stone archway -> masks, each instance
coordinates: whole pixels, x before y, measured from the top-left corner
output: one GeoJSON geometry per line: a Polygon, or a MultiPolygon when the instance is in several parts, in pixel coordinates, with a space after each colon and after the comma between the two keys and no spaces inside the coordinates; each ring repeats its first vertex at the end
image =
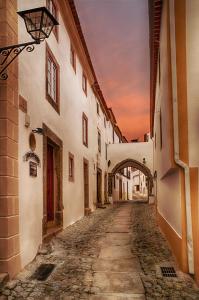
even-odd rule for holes
{"type": "Polygon", "coordinates": [[[114,175],[121,170],[127,167],[133,167],[141,171],[148,179],[148,188],[149,196],[153,195],[152,194],[153,182],[153,177],[150,170],[147,166],[143,164],[138,161],[131,159],[126,159],[115,165],[115,166],[112,170],[108,175],[108,193],[111,198],[112,194],[112,180],[114,175]]]}

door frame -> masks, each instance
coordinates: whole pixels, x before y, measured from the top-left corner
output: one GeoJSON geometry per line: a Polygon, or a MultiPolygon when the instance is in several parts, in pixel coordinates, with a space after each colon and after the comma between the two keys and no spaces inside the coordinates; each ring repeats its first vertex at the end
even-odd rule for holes
{"type": "Polygon", "coordinates": [[[102,202],[102,170],[99,168],[97,168],[97,176],[96,180],[97,190],[97,205],[100,204],[101,206],[102,202]],[[100,201],[98,201],[98,174],[100,174],[100,201]]]}
{"type": "Polygon", "coordinates": [[[108,192],[107,194],[108,180],[107,182],[108,176],[106,171],[104,174],[104,203],[108,203],[108,192]]]}
{"type": "Polygon", "coordinates": [[[47,178],[46,174],[47,170],[47,145],[50,144],[54,149],[54,169],[56,170],[57,180],[53,182],[57,184],[55,188],[56,192],[56,199],[54,203],[55,214],[55,218],[53,226],[54,228],[59,230],[63,228],[63,142],[47,125],[43,123],[43,129],[44,133],[43,138],[43,218],[42,225],[43,239],[48,233],[47,210],[47,178]]]}

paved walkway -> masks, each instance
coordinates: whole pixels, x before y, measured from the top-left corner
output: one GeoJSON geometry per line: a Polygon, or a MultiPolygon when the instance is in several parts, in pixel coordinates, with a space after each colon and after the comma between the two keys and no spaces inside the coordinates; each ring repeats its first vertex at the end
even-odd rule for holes
{"type": "Polygon", "coordinates": [[[73,225],[68,227],[41,250],[33,262],[26,267],[17,277],[6,285],[0,292],[0,300],[12,300],[16,299],[37,300],[77,300],[81,299],[88,300],[143,300],[141,299],[154,300],[164,299],[171,300],[192,299],[199,300],[199,290],[190,276],[186,275],[179,271],[168,245],[164,237],[158,228],[156,223],[154,207],[141,202],[138,204],[130,202],[128,203],[97,210],[91,215],[82,219],[73,225]],[[45,282],[43,282],[31,279],[31,276],[37,267],[43,263],[51,263],[55,264],[55,269],[45,282]],[[163,278],[160,273],[160,265],[173,265],[177,271],[178,278],[163,278]]]}
{"type": "Polygon", "coordinates": [[[119,300],[136,299],[140,300],[145,299],[143,285],[139,275],[141,271],[139,260],[131,251],[131,226],[132,222],[131,217],[131,211],[132,205],[127,204],[118,208],[117,212],[114,216],[114,221],[108,228],[103,239],[100,242],[101,248],[98,259],[96,261],[93,266],[93,287],[96,295],[90,296],[89,299],[94,300],[119,300]]]}

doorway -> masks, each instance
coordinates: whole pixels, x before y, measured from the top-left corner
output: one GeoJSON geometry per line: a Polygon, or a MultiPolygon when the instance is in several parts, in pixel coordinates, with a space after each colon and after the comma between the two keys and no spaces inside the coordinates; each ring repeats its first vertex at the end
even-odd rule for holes
{"type": "Polygon", "coordinates": [[[43,137],[43,191],[43,237],[44,239],[57,232],[61,230],[63,225],[63,210],[62,187],[62,159],[63,145],[61,140],[43,123],[43,127],[45,134],[43,137]]]}
{"type": "Polygon", "coordinates": [[[105,171],[104,180],[104,202],[107,203],[108,203],[107,188],[107,174],[105,171]]]}
{"type": "Polygon", "coordinates": [[[84,159],[83,162],[83,170],[84,186],[84,214],[87,215],[88,215],[90,210],[89,207],[89,164],[88,160],[84,159]]]}
{"type": "Polygon", "coordinates": [[[47,221],[48,225],[52,225],[54,224],[55,216],[55,212],[54,208],[55,206],[55,202],[54,204],[55,197],[54,193],[55,189],[54,182],[55,184],[54,163],[54,150],[53,146],[49,143],[47,145],[47,221]]]}
{"type": "Polygon", "coordinates": [[[98,168],[97,169],[97,206],[103,205],[102,204],[102,170],[98,168]]]}

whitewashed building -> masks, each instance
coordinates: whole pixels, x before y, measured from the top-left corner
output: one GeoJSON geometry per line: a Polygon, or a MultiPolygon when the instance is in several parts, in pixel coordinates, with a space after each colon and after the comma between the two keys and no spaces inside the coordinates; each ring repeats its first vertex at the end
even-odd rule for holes
{"type": "Polygon", "coordinates": [[[108,201],[107,190],[107,173],[108,167],[107,152],[108,144],[126,142],[117,125],[113,112],[107,106],[97,80],[83,36],[75,6],[73,1],[33,0],[24,0],[10,1],[2,0],[0,4],[0,10],[2,18],[0,22],[1,47],[11,44],[23,43],[30,40],[23,21],[16,12],[42,6],[46,6],[60,24],[54,28],[49,38],[37,45],[32,52],[24,51],[9,67],[7,80],[0,83],[0,121],[4,126],[0,133],[1,142],[0,147],[0,241],[0,272],[9,273],[11,278],[22,268],[34,259],[40,245],[44,239],[68,226],[108,201]]]}

